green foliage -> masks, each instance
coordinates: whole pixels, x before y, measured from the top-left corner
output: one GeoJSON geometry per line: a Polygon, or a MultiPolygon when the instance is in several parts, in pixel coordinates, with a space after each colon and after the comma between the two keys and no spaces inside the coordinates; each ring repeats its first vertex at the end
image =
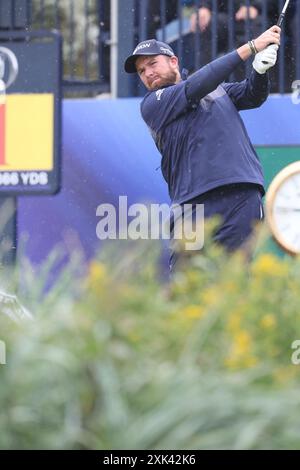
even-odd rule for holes
{"type": "Polygon", "coordinates": [[[80,260],[73,259],[52,287],[45,289],[48,284],[47,276],[56,256],[49,260],[48,267],[34,268],[24,259],[12,273],[2,272],[2,278],[10,279],[4,290],[12,289],[17,297],[12,315],[2,297],[0,308],[0,339],[6,342],[7,364],[0,367],[0,448],[91,449],[211,449],[216,448],[271,449],[299,447],[299,366],[291,364],[292,342],[300,337],[300,317],[299,260],[291,258],[280,260],[269,254],[259,254],[251,263],[240,253],[229,257],[216,247],[210,246],[198,256],[194,256],[170,283],[163,281],[157,272],[158,248],[149,242],[131,245],[112,245],[103,250],[84,273],[80,260]]]}

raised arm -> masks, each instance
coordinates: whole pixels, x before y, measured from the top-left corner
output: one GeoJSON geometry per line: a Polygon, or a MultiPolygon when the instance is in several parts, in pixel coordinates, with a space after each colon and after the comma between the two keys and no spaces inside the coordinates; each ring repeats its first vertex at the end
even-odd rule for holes
{"type": "MultiPolygon", "coordinates": [[[[186,82],[186,95],[189,102],[197,102],[205,96],[217,88],[235,69],[242,61],[246,61],[253,53],[248,43],[247,43],[236,50],[224,56],[213,61],[200,69],[188,78],[186,82]]],[[[273,44],[279,45],[280,41],[280,29],[277,25],[273,26],[253,41],[253,46],[257,52],[263,51],[268,45],[273,44]]],[[[268,66],[266,63],[266,70],[274,64],[268,66]]]]}
{"type": "Polygon", "coordinates": [[[243,110],[255,108],[260,106],[264,103],[268,96],[270,88],[269,78],[267,73],[263,74],[258,74],[253,68],[249,78],[241,82],[229,83],[223,83],[222,86],[225,90],[231,99],[238,110],[243,110]]]}

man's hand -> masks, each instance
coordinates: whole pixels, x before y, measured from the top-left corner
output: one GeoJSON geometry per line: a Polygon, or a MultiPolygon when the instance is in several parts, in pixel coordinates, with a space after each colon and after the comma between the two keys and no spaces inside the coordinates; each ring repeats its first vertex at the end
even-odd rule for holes
{"type": "Polygon", "coordinates": [[[273,44],[280,45],[280,38],[281,28],[276,25],[274,25],[259,36],[254,41],[255,46],[258,52],[263,51],[268,45],[273,44]]]}
{"type": "Polygon", "coordinates": [[[196,32],[197,28],[197,15],[198,17],[198,21],[199,27],[201,32],[205,31],[211,20],[211,12],[208,8],[204,7],[200,7],[198,11],[198,15],[195,13],[192,14],[190,21],[190,27],[192,32],[196,32]]]}
{"type": "MultiPolygon", "coordinates": [[[[276,25],[274,25],[254,40],[253,41],[257,52],[261,52],[271,45],[276,45],[278,49],[280,42],[280,36],[281,28],[276,25]]],[[[247,60],[252,54],[252,48],[250,48],[248,43],[244,45],[239,47],[237,51],[243,61],[247,60]]],[[[259,59],[260,55],[256,61],[256,64],[259,59]]],[[[269,58],[267,58],[266,61],[269,62],[269,58]]],[[[262,65],[268,65],[267,63],[262,65]]],[[[276,49],[275,53],[278,50],[276,49]]],[[[275,60],[276,63],[276,57],[275,60]]],[[[275,64],[271,65],[272,66],[275,64]]],[[[264,73],[266,72],[261,72],[264,73]]]]}
{"type": "Polygon", "coordinates": [[[252,65],[256,72],[260,74],[265,74],[267,71],[269,69],[275,65],[277,60],[277,51],[279,47],[277,44],[271,44],[266,48],[262,51],[256,54],[252,65]]]}
{"type": "Polygon", "coordinates": [[[249,17],[249,19],[255,19],[258,15],[258,11],[255,7],[251,6],[249,8],[245,6],[241,6],[237,12],[236,11],[235,17],[236,21],[240,21],[245,20],[249,17]]]}

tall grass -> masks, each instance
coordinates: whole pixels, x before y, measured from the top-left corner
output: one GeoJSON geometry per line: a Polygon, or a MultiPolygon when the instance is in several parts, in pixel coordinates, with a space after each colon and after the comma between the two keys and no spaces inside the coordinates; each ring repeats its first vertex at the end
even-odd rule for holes
{"type": "Polygon", "coordinates": [[[6,279],[5,294],[15,295],[15,305],[11,312],[0,296],[0,339],[7,344],[7,364],[0,367],[0,449],[45,449],[197,449],[229,448],[244,449],[293,449],[299,447],[300,426],[299,411],[299,366],[291,364],[292,342],[300,337],[300,317],[299,260],[289,258],[280,260],[269,254],[260,254],[250,263],[239,253],[230,257],[213,245],[189,261],[185,269],[177,273],[171,283],[163,282],[157,271],[158,248],[147,241],[142,244],[111,246],[101,251],[85,272],[77,259],[66,267],[55,284],[45,289],[50,265],[38,270],[22,259],[13,273],[2,270],[2,277],[6,279]]]}

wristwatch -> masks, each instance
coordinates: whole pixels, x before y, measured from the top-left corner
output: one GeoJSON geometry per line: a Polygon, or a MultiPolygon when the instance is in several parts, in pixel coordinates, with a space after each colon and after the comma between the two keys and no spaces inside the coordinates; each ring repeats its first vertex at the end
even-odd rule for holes
{"type": "Polygon", "coordinates": [[[296,255],[300,254],[300,160],[287,166],[276,175],[268,189],[266,196],[266,218],[270,228],[273,237],[278,244],[287,252],[292,255],[296,255]]]}

